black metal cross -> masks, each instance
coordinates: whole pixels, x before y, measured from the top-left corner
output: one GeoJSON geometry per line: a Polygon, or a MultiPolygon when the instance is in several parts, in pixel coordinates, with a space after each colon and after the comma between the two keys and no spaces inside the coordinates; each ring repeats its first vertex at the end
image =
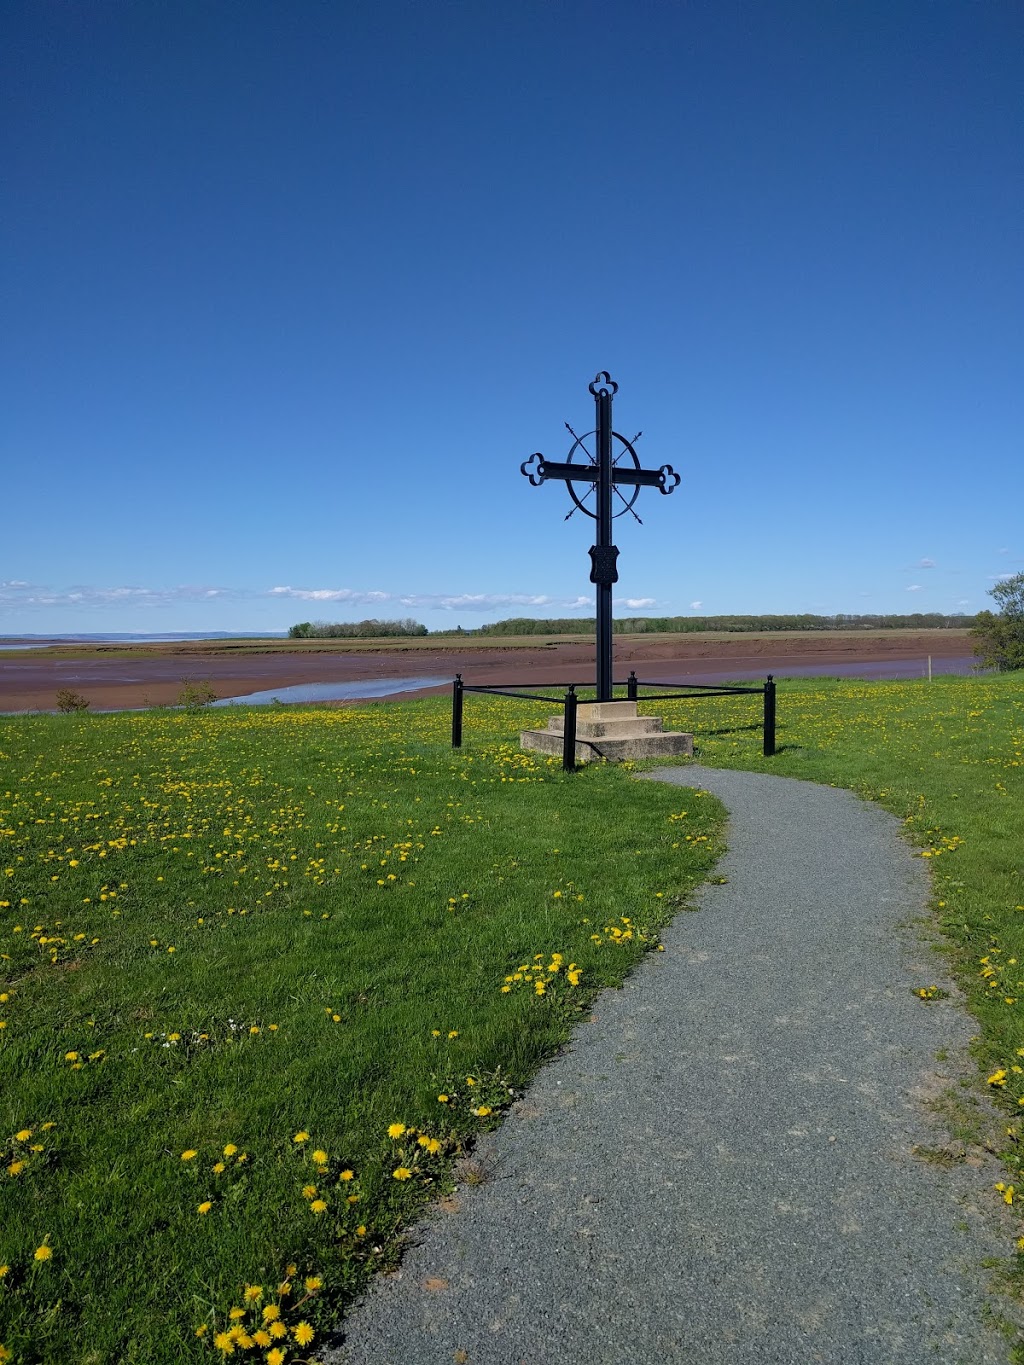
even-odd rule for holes
{"type": "Polygon", "coordinates": [[[574,504],[566,519],[579,509],[597,521],[597,543],[589,549],[592,562],[590,581],[596,584],[597,675],[597,701],[612,700],[613,665],[612,586],[618,579],[616,564],[619,549],[612,543],[612,519],[632,509],[642,486],[658,487],[662,494],[670,494],[680,482],[680,476],[667,464],[656,470],[642,469],[634,448],[640,432],[629,442],[612,428],[612,401],[618,387],[606,372],[599,372],[589,387],[596,404],[596,429],[579,438],[567,422],[567,428],[574,439],[567,462],[551,462],[537,452],[521,465],[521,471],[535,487],[550,479],[564,480],[574,504]],[[577,450],[587,457],[590,465],[572,462],[577,450]],[[584,444],[592,436],[596,437],[596,456],[584,444]],[[596,511],[584,505],[596,491],[596,511]],[[624,506],[613,512],[613,495],[618,497],[624,506]],[[581,494],[573,487],[574,483],[591,485],[581,494]],[[621,486],[633,489],[628,497],[619,492],[621,486]],[[626,456],[631,460],[632,466],[618,463],[626,456]],[[622,448],[612,454],[615,442],[622,448]]]}

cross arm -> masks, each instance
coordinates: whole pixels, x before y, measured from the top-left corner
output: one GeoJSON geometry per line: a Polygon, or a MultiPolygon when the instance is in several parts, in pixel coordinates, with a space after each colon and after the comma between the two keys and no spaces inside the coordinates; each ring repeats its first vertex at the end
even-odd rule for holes
{"type": "MultiPolygon", "coordinates": [[[[541,454],[537,453],[521,465],[521,472],[530,479],[531,484],[537,486],[549,479],[580,482],[596,482],[599,476],[598,467],[545,460],[541,454]]],[[[670,494],[680,482],[680,477],[669,464],[657,470],[648,470],[617,466],[611,470],[612,484],[617,485],[658,487],[663,494],[670,494]]]]}

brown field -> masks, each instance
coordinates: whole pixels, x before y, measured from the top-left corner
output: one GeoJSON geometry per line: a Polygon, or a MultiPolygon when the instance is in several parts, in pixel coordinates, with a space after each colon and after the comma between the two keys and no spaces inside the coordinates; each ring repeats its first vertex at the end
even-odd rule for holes
{"type": "MultiPolygon", "coordinates": [[[[185,680],[208,682],[219,698],[299,684],[462,674],[466,683],[486,685],[592,683],[595,669],[594,640],[584,636],[520,636],[506,638],[441,637],[375,641],[332,640],[244,640],[154,643],[142,645],[58,644],[42,649],[4,652],[0,641],[0,712],[54,709],[57,689],[66,688],[84,695],[96,711],[174,704],[185,680]]],[[[948,629],[832,632],[714,633],[616,636],[615,678],[624,678],[632,668],[643,681],[697,682],[729,676],[841,671],[864,668],[866,676],[903,661],[923,665],[928,655],[947,664],[972,657],[969,631],[948,629]]]]}

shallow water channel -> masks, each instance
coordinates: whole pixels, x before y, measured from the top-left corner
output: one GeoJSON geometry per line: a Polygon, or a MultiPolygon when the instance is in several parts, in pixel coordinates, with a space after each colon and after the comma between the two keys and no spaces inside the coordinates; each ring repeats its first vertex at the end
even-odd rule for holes
{"type": "Polygon", "coordinates": [[[344,682],[323,682],[300,684],[259,691],[245,695],[221,699],[211,704],[216,707],[236,705],[263,705],[276,703],[299,703],[377,698],[394,694],[421,690],[451,684],[451,677],[418,676],[402,678],[378,679],[344,682]]]}

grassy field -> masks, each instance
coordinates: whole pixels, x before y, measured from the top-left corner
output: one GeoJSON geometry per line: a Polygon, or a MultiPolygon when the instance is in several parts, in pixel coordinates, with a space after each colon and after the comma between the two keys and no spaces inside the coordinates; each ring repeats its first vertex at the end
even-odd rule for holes
{"type": "MultiPolygon", "coordinates": [[[[365,1277],[394,1258],[402,1226],[450,1177],[451,1165],[565,1035],[592,990],[617,980],[657,939],[657,929],[714,864],[722,816],[714,799],[632,780],[624,768],[590,768],[573,777],[514,745],[516,728],[537,721],[537,707],[475,695],[466,702],[465,749],[448,749],[446,700],[342,710],[272,710],[18,718],[0,722],[6,791],[0,804],[0,1131],[7,1143],[0,1185],[0,1340],[18,1361],[314,1360],[326,1326],[365,1277]]],[[[933,902],[954,970],[979,1021],[977,1082],[1005,1117],[994,1127],[968,1088],[947,1117],[964,1141],[996,1142],[1008,1171],[992,1199],[1015,1203],[1024,1078],[1024,676],[905,683],[809,681],[779,688],[779,755],[761,759],[757,697],[644,704],[697,736],[701,761],[846,785],[895,812],[932,874],[933,902]]],[[[1008,1246],[1008,1273],[1024,1284],[1024,1254],[1008,1246]]]]}
{"type": "Polygon", "coordinates": [[[18,718],[0,721],[0,1221],[0,1345],[18,1362],[182,1362],[242,1358],[271,1362],[314,1360],[325,1328],[367,1276],[395,1259],[403,1224],[451,1179],[452,1166],[560,1042],[597,988],[618,982],[716,859],[723,811],[713,798],[631,781],[624,770],[595,768],[574,778],[508,740],[537,709],[501,699],[472,699],[466,749],[450,750],[444,702],[334,710],[286,709],[18,718]]]}

